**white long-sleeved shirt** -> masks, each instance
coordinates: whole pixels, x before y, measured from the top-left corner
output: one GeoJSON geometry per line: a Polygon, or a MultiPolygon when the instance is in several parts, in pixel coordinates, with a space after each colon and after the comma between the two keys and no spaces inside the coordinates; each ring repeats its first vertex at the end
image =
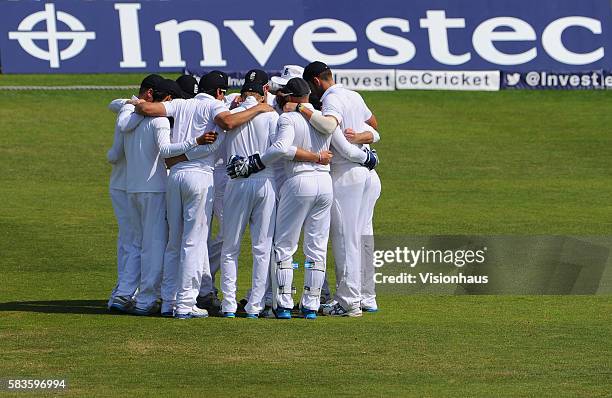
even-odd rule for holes
{"type": "MultiPolygon", "coordinates": [[[[326,90],[321,98],[322,104],[322,114],[325,116],[332,116],[338,121],[341,132],[349,128],[359,132],[363,131],[366,121],[372,117],[372,112],[367,106],[359,93],[345,88],[340,84],[335,84],[326,90]]],[[[340,157],[332,159],[332,168],[345,167],[350,167],[353,162],[345,157],[340,157]]],[[[375,143],[381,138],[373,128],[367,128],[368,131],[372,131],[374,138],[375,143]]],[[[350,144],[359,148],[368,147],[361,144],[350,144]]]]}
{"type": "MultiPolygon", "coordinates": [[[[109,184],[109,189],[116,189],[125,191],[127,189],[126,180],[127,167],[124,149],[124,140],[120,130],[118,120],[116,120],[112,147],[107,151],[107,161],[112,164],[112,167],[109,184]]],[[[117,114],[118,114],[127,101],[127,99],[114,99],[108,106],[109,110],[117,114]]],[[[128,120],[126,118],[127,128],[133,129],[140,121],[136,119],[128,120]]]]}
{"type": "MultiPolygon", "coordinates": [[[[329,149],[332,136],[326,136],[320,133],[313,127],[309,123],[302,115],[296,112],[287,112],[280,116],[278,122],[276,140],[270,147],[261,157],[262,162],[267,166],[281,159],[293,160],[298,147],[311,152],[316,153],[329,149]]],[[[285,171],[288,178],[299,173],[308,172],[329,172],[330,168],[329,165],[323,165],[316,163],[309,162],[287,161],[285,164],[285,171]]],[[[310,104],[303,104],[311,109],[313,109],[310,104]]]]}
{"type": "MultiPolygon", "coordinates": [[[[126,133],[131,131],[135,129],[138,125],[144,118],[144,116],[136,113],[134,113],[135,107],[130,104],[124,103],[119,112],[117,119],[117,125],[119,129],[122,133],[126,133]]],[[[131,100],[136,100],[139,98],[132,96],[131,100]]]]}
{"type": "Polygon", "coordinates": [[[364,151],[348,141],[338,126],[332,134],[331,146],[331,150],[333,154],[332,164],[346,161],[360,164],[364,163],[367,157],[364,151]]]}
{"type": "MultiPolygon", "coordinates": [[[[213,131],[220,131],[214,121],[215,117],[221,113],[228,111],[227,107],[220,101],[207,94],[201,93],[190,99],[177,99],[163,103],[166,111],[166,115],[174,117],[174,127],[171,139],[173,143],[185,142],[191,138],[195,138],[206,132],[213,131]]],[[[212,172],[214,168],[216,157],[214,154],[222,144],[224,139],[224,134],[220,134],[214,144],[197,146],[185,154],[189,160],[177,164],[171,168],[171,171],[187,170],[192,171],[212,172]]]]}
{"type": "Polygon", "coordinates": [[[191,149],[197,147],[198,145],[195,138],[190,138],[186,141],[177,143],[171,143],[171,133],[170,129],[164,129],[155,129],[155,135],[156,143],[159,149],[159,155],[163,158],[169,158],[181,155],[185,153],[191,149]]]}
{"type": "Polygon", "coordinates": [[[160,155],[160,150],[158,142],[161,142],[160,137],[166,136],[170,136],[170,125],[168,119],[164,117],[157,117],[155,118],[145,117],[138,125],[135,129],[124,134],[124,140],[125,152],[127,163],[127,193],[150,192],[165,192],[166,186],[167,175],[163,159],[160,155]]]}
{"type": "MultiPolygon", "coordinates": [[[[279,117],[277,113],[273,112],[266,112],[258,115],[246,123],[232,130],[226,131],[226,159],[233,155],[237,155],[245,157],[257,153],[261,154],[265,152],[275,140],[277,124],[279,117]]],[[[258,104],[255,98],[248,96],[235,111],[240,112],[249,109],[258,104]]],[[[274,178],[274,168],[267,168],[252,176],[257,178],[261,178],[265,177],[274,178]]]]}

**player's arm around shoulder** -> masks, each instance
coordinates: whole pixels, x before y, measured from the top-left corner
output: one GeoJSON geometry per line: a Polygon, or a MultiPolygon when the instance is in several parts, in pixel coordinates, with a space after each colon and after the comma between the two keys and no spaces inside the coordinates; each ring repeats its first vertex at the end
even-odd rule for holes
{"type": "Polygon", "coordinates": [[[121,110],[123,106],[127,103],[128,99],[115,99],[110,102],[108,106],[108,109],[114,113],[118,114],[121,110]]]}
{"type": "Polygon", "coordinates": [[[151,117],[174,116],[182,109],[185,105],[186,100],[182,99],[174,99],[170,101],[160,102],[142,102],[138,103],[135,107],[135,112],[141,115],[151,117]]]}
{"type": "Polygon", "coordinates": [[[242,125],[261,113],[266,112],[275,112],[271,106],[265,103],[259,103],[259,104],[243,111],[242,112],[232,113],[226,110],[215,115],[214,120],[216,124],[226,130],[231,130],[242,125]]]}
{"type": "Polygon", "coordinates": [[[117,117],[117,127],[121,133],[128,133],[134,130],[141,123],[144,118],[145,117],[134,112],[135,107],[128,102],[123,105],[117,117]]]}
{"type": "Polygon", "coordinates": [[[313,110],[309,119],[308,119],[311,125],[320,133],[326,135],[331,135],[339,124],[339,116],[335,113],[327,115],[323,114],[321,111],[313,110]]]}

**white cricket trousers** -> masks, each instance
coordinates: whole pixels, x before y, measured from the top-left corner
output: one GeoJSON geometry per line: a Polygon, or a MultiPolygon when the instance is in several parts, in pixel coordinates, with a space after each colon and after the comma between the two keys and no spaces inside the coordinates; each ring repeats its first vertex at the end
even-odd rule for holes
{"type": "Polygon", "coordinates": [[[366,199],[369,188],[370,176],[368,168],[357,165],[343,165],[337,168],[332,167],[331,175],[333,183],[333,203],[331,211],[331,238],[335,264],[336,284],[335,298],[345,310],[349,311],[360,308],[361,295],[362,241],[361,236],[364,229],[366,214],[366,199]]]}
{"type": "Polygon", "coordinates": [[[109,304],[116,296],[121,296],[132,297],[137,290],[140,279],[140,253],[137,249],[134,243],[134,233],[129,220],[128,200],[128,196],[125,190],[111,188],[110,193],[111,201],[118,226],[117,247],[117,272],[118,276],[117,283],[110,297],[109,304]]]}
{"type": "Polygon", "coordinates": [[[303,249],[306,261],[317,265],[311,268],[306,268],[304,280],[305,288],[301,300],[301,307],[312,310],[318,310],[320,305],[320,292],[325,276],[325,267],[330,225],[330,212],[333,196],[332,182],[329,173],[321,172],[305,172],[290,177],[285,181],[280,190],[280,199],[278,204],[274,240],[275,266],[278,289],[276,292],[277,306],[289,309],[293,308],[294,304],[291,289],[293,278],[293,270],[291,266],[293,256],[297,249],[302,229],[304,230],[303,249]]]}
{"type": "Polygon", "coordinates": [[[175,312],[181,314],[190,313],[196,302],[203,275],[210,277],[207,243],[209,224],[212,212],[213,196],[213,180],[212,173],[198,170],[180,170],[175,172],[171,170],[168,180],[166,196],[167,202],[167,214],[169,230],[169,238],[164,261],[164,271],[162,287],[162,300],[167,303],[175,302],[175,312]]]}
{"type": "Polygon", "coordinates": [[[247,178],[239,178],[228,181],[225,192],[224,203],[224,227],[223,244],[221,256],[221,290],[223,294],[222,312],[235,312],[237,308],[236,296],[237,282],[238,260],[242,238],[247,224],[249,225],[252,247],[253,264],[251,289],[245,311],[250,314],[258,314],[264,309],[264,299],[269,272],[271,251],[274,232],[274,227],[276,204],[273,182],[270,178],[253,176],[247,178]]]}
{"type": "MultiPolygon", "coordinates": [[[[280,198],[280,189],[286,178],[284,167],[281,161],[276,161],[273,168],[274,174],[273,184],[276,200],[276,205],[278,205],[280,198]]],[[[272,284],[269,276],[268,275],[265,297],[265,301],[264,299],[265,306],[273,307],[272,288],[272,284]]],[[[271,250],[270,261],[270,267],[274,266],[273,265],[274,259],[273,246],[271,250]]],[[[246,294],[247,302],[251,293],[251,289],[249,289],[246,294]]]]}
{"type": "Polygon", "coordinates": [[[166,220],[166,210],[165,193],[141,192],[143,193],[128,193],[129,215],[130,223],[134,230],[134,243],[140,255],[140,277],[139,290],[136,296],[136,307],[143,309],[149,309],[160,297],[160,288],[165,249],[168,236],[168,228],[166,220]]]}
{"type": "Polygon", "coordinates": [[[365,210],[364,215],[365,217],[364,228],[362,232],[362,272],[361,305],[364,307],[377,308],[374,276],[375,272],[373,252],[374,248],[373,218],[375,205],[381,194],[381,182],[379,177],[374,169],[370,173],[370,179],[369,188],[366,193],[365,210]]]}
{"type": "Polygon", "coordinates": [[[208,241],[207,243],[210,268],[210,275],[204,275],[200,289],[200,296],[205,296],[212,292],[216,292],[215,283],[215,278],[216,274],[220,268],[221,258],[221,253],[223,242],[223,202],[225,187],[229,177],[226,173],[225,167],[220,167],[214,169],[213,176],[214,191],[213,212],[213,217],[217,218],[219,226],[217,235],[212,237],[212,226],[209,230],[208,241]]]}

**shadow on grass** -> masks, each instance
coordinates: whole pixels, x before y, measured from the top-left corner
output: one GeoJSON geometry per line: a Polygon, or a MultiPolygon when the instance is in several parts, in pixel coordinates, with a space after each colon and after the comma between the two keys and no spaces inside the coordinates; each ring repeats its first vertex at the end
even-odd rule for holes
{"type": "Polygon", "coordinates": [[[107,308],[107,301],[103,300],[57,300],[55,301],[27,301],[0,303],[0,312],[5,311],[28,312],[51,313],[80,314],[114,315],[109,312],[107,308]]]}

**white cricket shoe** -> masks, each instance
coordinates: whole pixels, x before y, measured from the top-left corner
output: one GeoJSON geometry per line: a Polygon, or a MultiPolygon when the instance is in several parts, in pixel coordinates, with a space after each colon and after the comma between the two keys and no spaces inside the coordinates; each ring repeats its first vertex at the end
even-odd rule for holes
{"type": "Polygon", "coordinates": [[[207,310],[199,308],[200,307],[194,306],[193,306],[190,312],[186,313],[176,313],[175,311],[174,317],[177,319],[186,319],[203,318],[207,318],[209,315],[207,310]]]}
{"type": "Polygon", "coordinates": [[[338,302],[334,299],[332,298],[324,302],[322,300],[319,308],[319,312],[320,314],[324,314],[325,307],[326,308],[330,308],[337,304],[338,302]]]}
{"type": "Polygon", "coordinates": [[[347,317],[362,317],[362,312],[360,308],[353,309],[348,311],[341,306],[337,301],[334,305],[325,305],[322,310],[324,315],[332,316],[347,317]]]}

